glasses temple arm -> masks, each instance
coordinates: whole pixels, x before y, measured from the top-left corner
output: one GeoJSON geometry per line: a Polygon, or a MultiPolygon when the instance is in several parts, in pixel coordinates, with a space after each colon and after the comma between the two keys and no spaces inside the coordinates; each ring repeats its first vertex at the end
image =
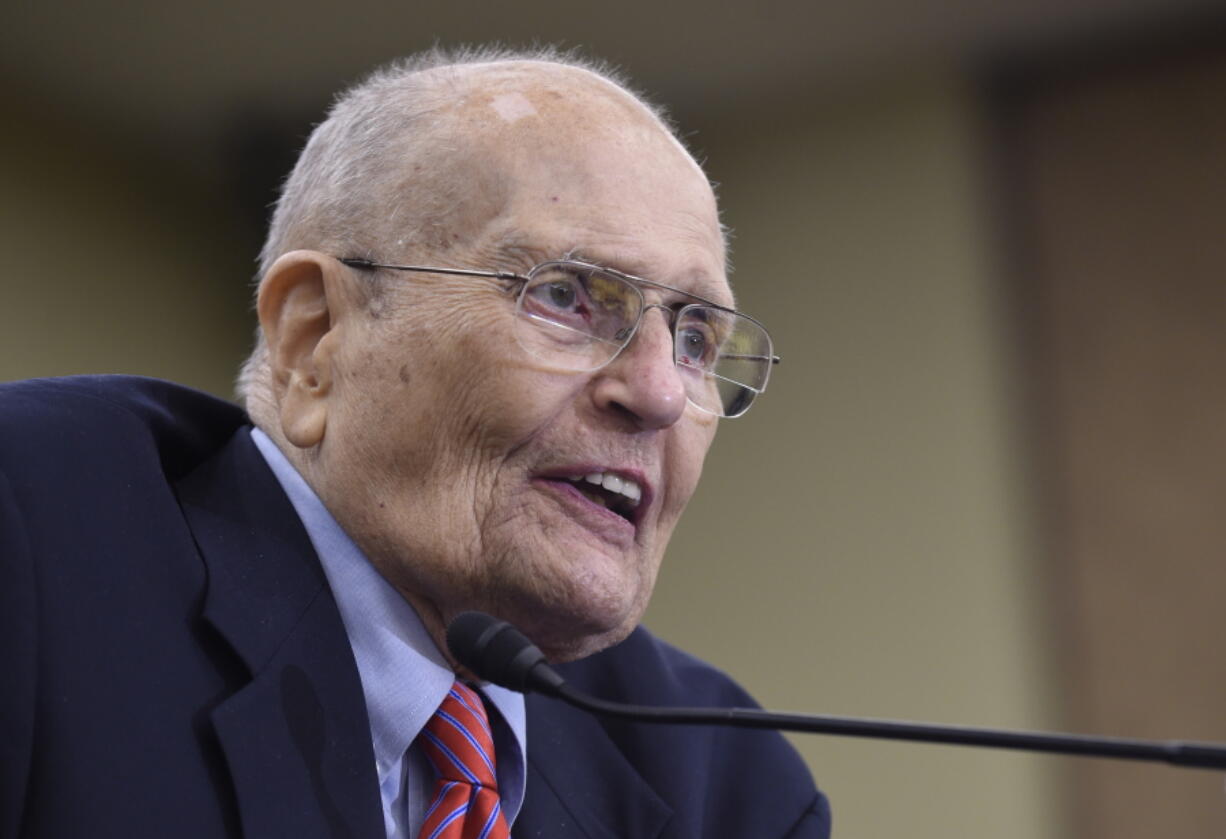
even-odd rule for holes
{"type": "Polygon", "coordinates": [[[722,354],[719,358],[724,359],[742,361],[768,361],[773,365],[777,365],[781,363],[781,357],[777,356],[750,355],[746,354],[722,354]]]}
{"type": "Polygon", "coordinates": [[[471,276],[484,277],[512,281],[521,281],[526,279],[519,274],[503,271],[490,271],[420,266],[410,266],[380,263],[364,258],[338,258],[338,261],[347,266],[364,270],[382,269],[461,276],[471,276]]]}

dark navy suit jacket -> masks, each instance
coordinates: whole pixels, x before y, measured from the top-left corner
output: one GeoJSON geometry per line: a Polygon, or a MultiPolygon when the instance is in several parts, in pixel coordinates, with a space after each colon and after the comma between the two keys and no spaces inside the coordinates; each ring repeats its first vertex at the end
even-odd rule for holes
{"type": "MultiPolygon", "coordinates": [[[[85,377],[0,384],[0,837],[380,837],[384,830],[371,739],[358,673],[336,605],[302,525],[246,431],[248,419],[234,406],[168,383],[123,377],[85,377]]],[[[587,837],[594,839],[821,837],[829,834],[829,810],[795,752],[775,733],[600,721],[546,697],[527,697],[529,766],[525,804],[512,833],[517,837],[587,837]]],[[[608,698],[645,704],[746,705],[751,700],[726,677],[639,629],[616,647],[560,669],[576,686],[608,698]]]]}

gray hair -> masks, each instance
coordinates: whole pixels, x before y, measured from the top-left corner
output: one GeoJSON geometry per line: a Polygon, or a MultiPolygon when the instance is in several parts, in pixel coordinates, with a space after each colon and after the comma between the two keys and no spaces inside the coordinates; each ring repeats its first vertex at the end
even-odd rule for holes
{"type": "MultiPolygon", "coordinates": [[[[545,62],[586,70],[631,95],[680,141],[666,114],[630,88],[619,72],[609,65],[551,47],[520,50],[491,47],[451,49],[435,48],[381,67],[336,98],[325,119],[316,126],[280,192],[259,259],[260,281],[281,255],[302,247],[347,255],[372,255],[392,224],[405,239],[420,239],[427,219],[445,217],[444,207],[454,206],[455,198],[437,184],[414,193],[414,219],[393,219],[406,186],[403,166],[408,156],[446,155],[449,151],[442,116],[454,102],[464,67],[477,64],[521,62],[545,62]]],[[[255,349],[242,365],[236,383],[236,393],[257,425],[268,426],[274,408],[267,349],[262,331],[257,329],[255,349]]],[[[378,282],[370,283],[368,294],[372,302],[379,294],[378,282]]]]}

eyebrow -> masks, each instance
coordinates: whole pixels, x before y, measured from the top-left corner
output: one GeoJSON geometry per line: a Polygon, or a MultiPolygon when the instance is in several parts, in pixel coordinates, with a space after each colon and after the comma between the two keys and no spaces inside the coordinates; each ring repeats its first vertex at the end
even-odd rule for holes
{"type": "Polygon", "coordinates": [[[491,253],[495,260],[505,263],[506,269],[521,273],[525,273],[536,265],[554,258],[543,249],[528,242],[527,238],[518,231],[513,231],[501,237],[494,243],[491,253]]]}
{"type": "Polygon", "coordinates": [[[652,278],[646,275],[650,272],[642,270],[645,266],[611,252],[606,254],[607,258],[602,258],[589,251],[584,251],[578,248],[571,248],[563,255],[563,259],[579,261],[619,271],[629,275],[646,279],[652,278]]]}

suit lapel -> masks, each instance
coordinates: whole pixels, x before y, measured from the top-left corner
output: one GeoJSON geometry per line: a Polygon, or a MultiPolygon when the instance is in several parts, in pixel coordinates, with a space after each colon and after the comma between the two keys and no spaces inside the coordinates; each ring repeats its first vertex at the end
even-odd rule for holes
{"type": "Polygon", "coordinates": [[[666,805],[626,759],[594,718],[561,702],[534,694],[526,697],[528,716],[528,776],[525,803],[511,833],[521,837],[583,837],[587,839],[656,839],[672,817],[672,810],[666,805]]]}
{"type": "Polygon", "coordinates": [[[210,715],[233,783],[245,836],[364,837],[383,835],[384,829],[369,726],[359,677],[342,621],[314,551],[292,507],[244,428],[212,459],[177,486],[183,510],[209,573],[203,616],[229,644],[252,676],[251,681],[215,707],[210,715]]]}
{"type": "MultiPolygon", "coordinates": [[[[385,835],[374,758],[360,679],[338,611],[313,548],[291,505],[244,428],[211,460],[177,485],[180,503],[207,568],[209,581],[203,609],[204,619],[223,637],[251,674],[251,681],[216,706],[210,715],[235,791],[245,836],[350,837],[357,839],[385,835]]],[[[629,763],[594,718],[553,699],[528,695],[528,772],[526,798],[512,834],[523,837],[584,837],[588,839],[657,839],[673,813],[629,763]]]]}

